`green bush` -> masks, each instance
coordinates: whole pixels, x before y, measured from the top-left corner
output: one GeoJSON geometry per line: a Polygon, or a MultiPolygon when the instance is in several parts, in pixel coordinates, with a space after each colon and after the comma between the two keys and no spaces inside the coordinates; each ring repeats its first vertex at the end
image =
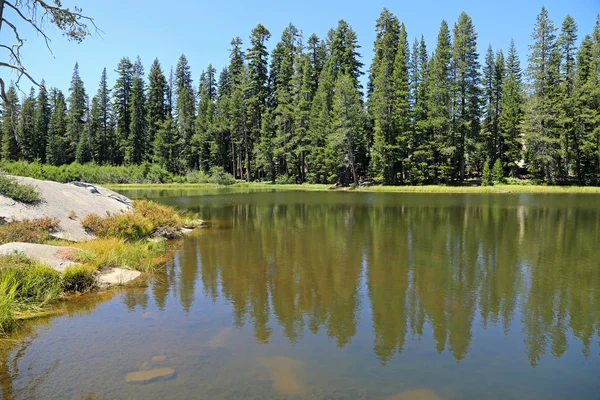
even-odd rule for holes
{"type": "Polygon", "coordinates": [[[132,241],[141,240],[150,236],[154,232],[154,227],[151,221],[139,214],[131,213],[125,213],[112,215],[102,218],[95,214],[89,214],[81,220],[82,225],[97,236],[102,237],[114,237],[121,238],[132,241]]]}
{"type": "Polygon", "coordinates": [[[211,179],[212,183],[220,185],[230,185],[235,183],[235,178],[230,174],[225,171],[223,167],[212,167],[210,170],[211,179]]]}
{"type": "Polygon", "coordinates": [[[41,201],[41,197],[38,189],[34,185],[20,183],[14,178],[0,174],[0,194],[4,195],[12,199],[23,203],[32,204],[41,201]]]}
{"type": "Polygon", "coordinates": [[[489,164],[486,160],[483,167],[482,178],[482,186],[493,186],[493,181],[491,172],[490,171],[489,164]]]}

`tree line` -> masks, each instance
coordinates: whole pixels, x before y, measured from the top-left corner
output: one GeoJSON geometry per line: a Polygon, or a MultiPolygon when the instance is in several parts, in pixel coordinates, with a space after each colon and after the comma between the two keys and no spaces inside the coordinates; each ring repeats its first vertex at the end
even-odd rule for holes
{"type": "Polygon", "coordinates": [[[305,42],[301,31],[290,23],[269,55],[266,45],[272,34],[260,23],[252,30],[247,50],[239,37],[232,39],[228,65],[219,73],[209,64],[194,88],[190,66],[184,54],[167,74],[155,58],[146,77],[141,60],[120,59],[115,71],[118,78],[111,88],[104,68],[96,94],[90,100],[76,64],[67,96],[58,88],[33,90],[20,101],[16,86],[10,85],[2,109],[1,160],[37,160],[54,165],[94,162],[105,165],[157,164],[174,174],[220,167],[238,179],[347,184],[369,179],[388,184],[433,184],[458,182],[479,177],[494,164],[495,175],[518,177],[524,175],[551,183],[600,184],[600,15],[591,34],[585,35],[578,45],[577,24],[568,14],[558,30],[543,7],[535,22],[527,67],[523,69],[513,40],[506,51],[488,47],[482,66],[477,48],[477,33],[472,19],[463,11],[452,27],[442,20],[434,52],[429,51],[422,35],[410,45],[404,23],[385,8],[376,22],[374,57],[368,71],[367,88],[362,87],[360,76],[364,75],[357,35],[344,19],[322,39],[313,33],[305,42]]]}

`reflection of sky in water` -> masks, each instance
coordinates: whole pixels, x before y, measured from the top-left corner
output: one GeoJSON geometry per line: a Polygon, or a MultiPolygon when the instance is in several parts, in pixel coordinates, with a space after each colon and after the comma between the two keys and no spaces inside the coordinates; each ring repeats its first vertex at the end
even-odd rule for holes
{"type": "Polygon", "coordinates": [[[497,204],[491,196],[435,196],[419,195],[262,193],[252,195],[164,198],[208,217],[215,227],[185,241],[164,275],[145,288],[126,289],[86,315],[53,318],[48,327],[38,327],[38,336],[17,359],[18,373],[10,382],[14,398],[78,398],[94,392],[101,399],[138,398],[350,398],[354,399],[551,398],[596,399],[600,389],[596,374],[600,369],[599,323],[598,296],[600,274],[594,261],[600,254],[598,236],[599,212],[584,198],[500,196],[497,204]],[[155,367],[176,370],[174,377],[141,385],[124,382],[128,373],[155,367]],[[581,207],[576,213],[572,201],[578,201],[581,207]]]}

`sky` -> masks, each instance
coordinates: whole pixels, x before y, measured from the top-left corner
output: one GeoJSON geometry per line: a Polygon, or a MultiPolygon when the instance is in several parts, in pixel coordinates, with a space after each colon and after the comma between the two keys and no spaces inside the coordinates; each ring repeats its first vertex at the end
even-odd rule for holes
{"type": "MultiPolygon", "coordinates": [[[[290,22],[303,32],[305,40],[314,32],[321,38],[341,19],[345,19],[357,33],[365,73],[370,63],[375,35],[375,21],[385,6],[405,23],[411,45],[414,38],[424,35],[430,53],[434,50],[440,23],[444,18],[451,27],[463,10],[472,17],[478,36],[478,48],[482,59],[489,44],[495,49],[507,49],[511,38],[515,40],[523,66],[526,62],[528,50],[536,17],[543,4],[558,29],[567,13],[574,18],[579,28],[579,39],[591,32],[600,9],[600,0],[505,0],[501,1],[467,0],[414,0],[410,1],[314,0],[290,1],[258,0],[249,1],[239,0],[218,1],[190,0],[162,1],[150,0],[62,0],[63,6],[80,6],[85,14],[94,18],[102,33],[88,38],[79,44],[69,41],[54,28],[48,27],[53,55],[48,50],[43,39],[23,23],[16,24],[26,41],[22,51],[24,65],[34,78],[45,81],[47,87],[57,87],[67,93],[74,65],[78,61],[80,73],[90,97],[96,93],[102,69],[107,68],[109,85],[114,85],[116,64],[126,55],[133,61],[139,55],[147,73],[153,60],[158,58],[166,74],[184,52],[189,61],[195,86],[203,69],[211,62],[219,71],[227,65],[231,39],[239,35],[247,48],[250,31],[260,22],[272,33],[268,45],[270,51],[279,39],[283,30],[290,22]]],[[[7,44],[13,41],[12,31],[4,24],[0,33],[0,43],[7,44]]],[[[0,76],[7,81],[15,80],[17,76],[0,67],[0,76]]],[[[5,10],[4,17],[11,21],[16,20],[13,10],[5,10]]],[[[22,80],[21,88],[27,92],[30,84],[22,80]]],[[[7,60],[7,54],[1,53],[0,59],[7,60]]]]}

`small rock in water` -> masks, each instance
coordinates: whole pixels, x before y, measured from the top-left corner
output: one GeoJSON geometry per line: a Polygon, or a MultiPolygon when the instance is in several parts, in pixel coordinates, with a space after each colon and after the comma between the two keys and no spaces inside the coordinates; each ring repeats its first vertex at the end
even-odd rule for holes
{"type": "Polygon", "coordinates": [[[171,368],[158,368],[156,369],[139,371],[128,373],[125,378],[125,381],[129,383],[141,383],[143,384],[152,382],[158,380],[164,380],[169,379],[175,376],[175,371],[171,368]]]}
{"type": "Polygon", "coordinates": [[[153,356],[150,360],[150,362],[154,363],[158,363],[166,361],[167,357],[163,355],[158,355],[160,356],[153,356]]]}

